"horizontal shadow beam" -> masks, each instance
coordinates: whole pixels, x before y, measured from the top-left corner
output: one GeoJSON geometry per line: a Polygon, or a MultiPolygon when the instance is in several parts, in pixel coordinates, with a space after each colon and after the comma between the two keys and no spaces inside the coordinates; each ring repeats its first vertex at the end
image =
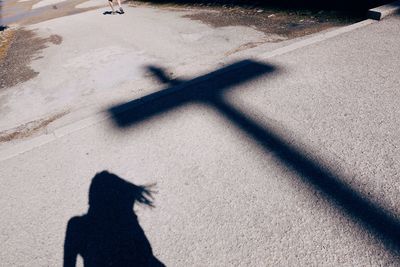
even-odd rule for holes
{"type": "MultiPolygon", "coordinates": [[[[179,84],[141,98],[113,107],[108,110],[117,126],[122,127],[126,127],[160,114],[174,108],[196,101],[202,101],[213,95],[218,95],[237,85],[244,83],[275,70],[272,66],[250,60],[243,60],[205,75],[193,79],[188,81],[183,81],[179,84]]],[[[165,82],[166,78],[162,74],[158,74],[159,78],[165,82]]]]}

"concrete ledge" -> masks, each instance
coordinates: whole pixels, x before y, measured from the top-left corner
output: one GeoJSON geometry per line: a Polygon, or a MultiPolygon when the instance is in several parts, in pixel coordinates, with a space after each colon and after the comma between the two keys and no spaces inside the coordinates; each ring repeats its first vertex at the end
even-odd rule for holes
{"type": "Polygon", "coordinates": [[[34,138],[26,140],[16,145],[0,151],[0,162],[9,159],[36,148],[56,140],[56,136],[54,134],[50,133],[51,134],[46,134],[38,136],[34,138]]]}
{"type": "Polygon", "coordinates": [[[369,10],[367,14],[367,17],[371,19],[378,20],[380,20],[387,16],[400,12],[400,1],[396,1],[389,4],[383,5],[369,10]]]}
{"type": "Polygon", "coordinates": [[[316,35],[294,43],[288,45],[277,49],[273,51],[264,53],[257,57],[258,59],[263,60],[269,59],[273,57],[285,54],[307,46],[315,44],[335,37],[352,31],[366,26],[377,22],[374,20],[368,19],[363,21],[333,30],[327,32],[321,33],[316,35]]]}

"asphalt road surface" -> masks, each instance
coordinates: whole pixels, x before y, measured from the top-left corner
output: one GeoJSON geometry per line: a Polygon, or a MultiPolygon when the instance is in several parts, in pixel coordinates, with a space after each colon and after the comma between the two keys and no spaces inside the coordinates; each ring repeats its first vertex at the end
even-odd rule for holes
{"type": "MultiPolygon", "coordinates": [[[[60,47],[53,44],[43,50],[44,58],[33,62],[31,67],[42,71],[37,77],[21,84],[27,96],[7,91],[15,105],[23,98],[17,114],[8,110],[9,121],[2,120],[5,125],[22,115],[28,122],[30,115],[37,117],[62,104],[72,109],[74,101],[90,101],[95,107],[90,112],[80,111],[62,124],[59,132],[51,128],[19,144],[30,148],[7,158],[3,154],[15,144],[5,145],[0,163],[0,203],[1,207],[0,258],[3,266],[60,266],[64,257],[88,264],[149,262],[174,266],[397,266],[400,261],[399,135],[400,41],[400,18],[395,16],[376,23],[370,22],[351,31],[270,57],[260,56],[260,48],[223,60],[222,54],[258,36],[258,32],[245,27],[223,28],[216,32],[198,24],[181,26],[179,36],[168,32],[167,22],[180,19],[175,15],[158,14],[159,10],[137,10],[132,12],[150,12],[152,20],[133,24],[145,32],[146,26],[158,23],[151,42],[142,39],[129,28],[99,28],[100,33],[87,38],[91,33],[84,27],[94,19],[95,11],[37,24],[38,29],[64,37],[60,47]],[[193,41],[194,50],[172,45],[175,38],[193,41]],[[41,94],[48,95],[51,89],[66,93],[58,99],[40,98],[41,94]],[[102,94],[85,99],[84,90],[104,90],[102,94]],[[102,121],[92,124],[84,124],[93,117],[96,107],[102,121]],[[65,24],[75,17],[83,27],[70,28],[65,24]],[[121,32],[127,34],[115,44],[110,40],[121,32]],[[44,93],[38,89],[40,84],[51,84],[44,93]],[[153,50],[166,52],[153,57],[149,56],[153,50]],[[57,69],[55,77],[46,76],[53,68],[57,69]],[[226,36],[233,39],[228,44],[223,41],[226,36]],[[71,38],[77,34],[86,39],[71,38]],[[59,61],[65,55],[69,60],[59,61]],[[54,102],[45,105],[41,101],[54,102]]],[[[263,47],[267,53],[286,44],[271,44],[263,47]]],[[[106,18],[114,21],[122,17],[106,18]]]]}

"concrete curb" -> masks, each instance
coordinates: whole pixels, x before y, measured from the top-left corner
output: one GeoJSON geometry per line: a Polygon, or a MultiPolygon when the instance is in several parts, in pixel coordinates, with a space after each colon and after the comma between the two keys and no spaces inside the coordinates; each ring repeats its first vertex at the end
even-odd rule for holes
{"type": "MultiPolygon", "coordinates": [[[[108,119],[110,115],[103,111],[83,119],[56,129],[52,132],[35,137],[17,144],[14,146],[0,150],[0,162],[1,162],[19,155],[46,144],[54,141],[60,138],[104,121],[108,119]]],[[[371,24],[377,21],[368,19],[357,23],[324,33],[322,33],[289,45],[260,55],[255,58],[257,60],[266,60],[270,58],[288,53],[304,47],[324,41],[340,35],[371,24]]],[[[204,82],[203,78],[200,82],[204,82]]]]}
{"type": "Polygon", "coordinates": [[[265,60],[270,58],[288,53],[304,47],[324,41],[330,39],[339,35],[344,34],[371,24],[377,21],[368,19],[345,27],[319,34],[303,40],[293,43],[270,52],[264,53],[257,57],[257,59],[265,60]]]}
{"type": "Polygon", "coordinates": [[[22,141],[10,147],[5,148],[0,151],[0,162],[14,157],[20,154],[24,153],[33,149],[54,141],[65,136],[99,123],[100,123],[109,119],[110,115],[105,112],[100,112],[90,116],[77,121],[58,128],[51,132],[40,135],[27,140],[22,141]]]}
{"type": "Polygon", "coordinates": [[[400,0],[398,1],[392,2],[392,3],[380,6],[369,10],[367,14],[367,16],[369,19],[380,20],[390,15],[400,12],[400,0]]]}

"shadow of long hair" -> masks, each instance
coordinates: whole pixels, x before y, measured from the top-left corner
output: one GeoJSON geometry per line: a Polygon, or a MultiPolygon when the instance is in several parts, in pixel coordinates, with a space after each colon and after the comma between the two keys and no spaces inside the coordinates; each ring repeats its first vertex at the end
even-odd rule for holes
{"type": "Polygon", "coordinates": [[[116,175],[105,171],[96,174],[92,180],[89,192],[89,209],[86,215],[71,218],[68,223],[65,240],[64,249],[64,267],[75,266],[78,254],[82,256],[85,267],[100,266],[164,266],[153,254],[151,246],[143,230],[139,224],[137,216],[134,212],[133,207],[136,202],[153,208],[152,186],[137,186],[122,179],[116,175]]]}

